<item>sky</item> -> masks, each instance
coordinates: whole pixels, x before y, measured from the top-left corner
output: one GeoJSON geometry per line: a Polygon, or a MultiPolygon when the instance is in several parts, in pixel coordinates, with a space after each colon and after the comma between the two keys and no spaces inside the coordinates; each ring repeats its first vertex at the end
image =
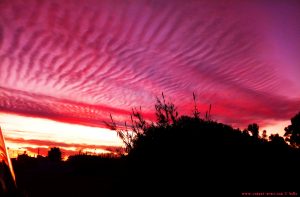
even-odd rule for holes
{"type": "Polygon", "coordinates": [[[155,120],[154,109],[156,98],[163,92],[177,107],[180,114],[191,114],[193,107],[193,91],[197,97],[198,108],[203,115],[211,103],[213,119],[242,129],[251,123],[257,123],[270,133],[284,133],[283,128],[289,124],[289,119],[300,110],[300,46],[300,1],[259,0],[249,1],[227,0],[222,1],[138,0],[88,0],[84,1],[58,0],[44,1],[36,0],[0,0],[0,123],[8,146],[13,154],[23,151],[46,154],[48,146],[62,146],[66,156],[80,151],[99,152],[116,151],[122,144],[115,132],[107,129],[103,122],[108,120],[111,113],[119,125],[129,119],[131,108],[141,106],[145,117],[149,120],[155,120]]]}

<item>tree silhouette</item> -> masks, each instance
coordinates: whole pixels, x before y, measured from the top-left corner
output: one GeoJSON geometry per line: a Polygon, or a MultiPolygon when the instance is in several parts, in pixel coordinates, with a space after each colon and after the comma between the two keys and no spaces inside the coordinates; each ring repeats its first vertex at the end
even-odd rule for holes
{"type": "Polygon", "coordinates": [[[267,131],[265,130],[263,130],[262,135],[262,140],[267,141],[267,131]]]}
{"type": "Polygon", "coordinates": [[[271,134],[271,136],[269,138],[271,144],[279,146],[287,146],[283,137],[279,136],[279,134],[271,134]]]}
{"type": "Polygon", "coordinates": [[[62,160],[62,153],[60,149],[61,148],[56,147],[52,147],[48,152],[48,159],[51,161],[58,162],[62,160]]]}
{"type": "Polygon", "coordinates": [[[253,124],[249,124],[247,130],[248,128],[248,132],[249,130],[254,138],[258,138],[259,134],[258,136],[259,132],[259,128],[258,124],[254,123],[253,124]]]}
{"type": "Polygon", "coordinates": [[[291,125],[290,125],[285,128],[285,132],[284,136],[285,136],[287,141],[289,141],[291,145],[295,147],[299,147],[300,145],[300,112],[297,114],[292,118],[291,119],[291,125]]]}

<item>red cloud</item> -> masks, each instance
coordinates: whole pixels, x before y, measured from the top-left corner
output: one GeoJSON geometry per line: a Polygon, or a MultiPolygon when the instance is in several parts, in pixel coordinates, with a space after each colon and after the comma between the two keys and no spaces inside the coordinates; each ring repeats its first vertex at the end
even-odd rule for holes
{"type": "MultiPolygon", "coordinates": [[[[273,26],[266,18],[272,18],[261,3],[246,4],[242,3],[230,4],[200,1],[143,1],[126,3],[105,1],[84,1],[80,2],[64,1],[38,1],[30,0],[25,2],[13,1],[5,1],[0,4],[0,111],[47,118],[67,122],[97,126],[104,126],[102,121],[109,121],[110,112],[120,124],[128,119],[131,107],[143,106],[146,118],[154,120],[153,110],[156,97],[163,91],[170,97],[183,113],[189,113],[192,108],[192,92],[196,92],[199,97],[199,102],[204,112],[209,104],[213,105],[213,116],[219,120],[238,125],[243,125],[251,121],[265,124],[272,120],[282,120],[290,118],[299,108],[299,86],[287,78],[281,71],[286,70],[291,74],[299,69],[288,64],[296,60],[278,62],[277,57],[270,45],[272,38],[282,34],[265,28],[273,26]]],[[[288,28],[298,32],[297,28],[283,25],[281,29],[288,28]]],[[[290,45],[300,45],[295,42],[290,45]]]]}

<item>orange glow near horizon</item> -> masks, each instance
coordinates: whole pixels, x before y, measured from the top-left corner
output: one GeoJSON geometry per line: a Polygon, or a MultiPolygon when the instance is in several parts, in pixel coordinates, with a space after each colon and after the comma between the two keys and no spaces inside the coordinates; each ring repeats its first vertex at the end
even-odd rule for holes
{"type": "Polygon", "coordinates": [[[84,152],[93,154],[108,153],[113,152],[113,148],[123,147],[122,141],[117,136],[115,132],[108,129],[96,127],[92,127],[74,124],[64,123],[42,118],[36,118],[10,114],[0,113],[0,123],[10,155],[13,158],[25,151],[29,156],[35,156],[38,150],[41,155],[46,155],[49,147],[57,146],[60,147],[65,155],[63,156],[74,154],[80,152],[84,152]]]}
{"type": "MultiPolygon", "coordinates": [[[[63,158],[65,159],[70,155],[81,153],[93,154],[110,153],[114,153],[124,146],[121,140],[117,136],[115,132],[105,128],[92,127],[74,124],[64,123],[42,118],[36,118],[4,113],[0,113],[0,124],[2,128],[3,134],[6,140],[6,146],[8,147],[8,151],[11,158],[16,158],[19,154],[23,154],[25,152],[30,156],[35,156],[38,154],[46,156],[50,146],[51,147],[61,147],[63,154],[63,158]]],[[[266,130],[268,135],[277,133],[283,136],[285,127],[291,123],[288,121],[279,121],[272,124],[260,127],[260,132],[266,130]]]]}

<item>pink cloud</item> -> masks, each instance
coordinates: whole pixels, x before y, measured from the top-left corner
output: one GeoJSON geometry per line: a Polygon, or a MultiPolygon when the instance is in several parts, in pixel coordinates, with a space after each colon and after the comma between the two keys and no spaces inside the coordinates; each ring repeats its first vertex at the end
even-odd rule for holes
{"type": "MultiPolygon", "coordinates": [[[[207,1],[132,1],[128,3],[120,1],[113,3],[109,1],[86,1],[82,2],[66,1],[38,1],[30,0],[25,3],[21,1],[5,1],[0,4],[0,110],[4,112],[24,114],[30,116],[44,117],[62,121],[103,127],[103,122],[108,120],[111,112],[120,123],[128,119],[131,107],[142,106],[147,118],[153,120],[155,97],[164,91],[183,113],[189,113],[192,108],[192,92],[196,92],[199,98],[199,103],[203,113],[209,104],[213,105],[213,114],[215,118],[230,124],[241,126],[254,121],[263,124],[276,120],[286,120],[299,110],[299,85],[287,78],[298,70],[299,65],[291,64],[294,60],[286,61],[285,53],[281,53],[280,62],[276,62],[277,54],[288,49],[288,45],[279,44],[276,53],[268,46],[279,36],[281,27],[293,29],[290,40],[300,29],[298,23],[293,22],[294,18],[288,17],[293,27],[275,24],[270,33],[268,20],[274,13],[265,12],[265,5],[258,2],[244,3],[237,1],[233,4],[207,1]]],[[[280,9],[295,11],[288,6],[274,7],[280,9]]],[[[292,49],[299,47],[299,43],[290,43],[292,49]]]]}

